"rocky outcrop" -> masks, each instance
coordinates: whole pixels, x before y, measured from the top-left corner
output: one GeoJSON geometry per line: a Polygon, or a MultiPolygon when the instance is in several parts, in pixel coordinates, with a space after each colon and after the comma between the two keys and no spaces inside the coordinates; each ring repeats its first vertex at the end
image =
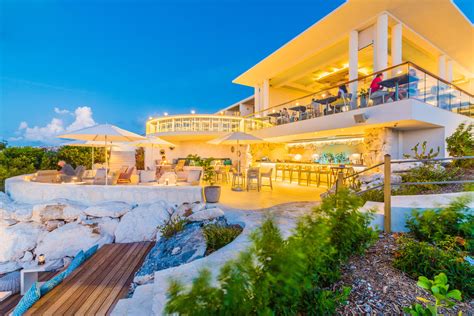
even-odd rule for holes
{"type": "Polygon", "coordinates": [[[44,231],[41,225],[34,223],[18,223],[11,226],[0,226],[0,263],[15,261],[23,257],[26,251],[34,249],[37,244],[37,241],[40,235],[44,231]]]}
{"type": "Polygon", "coordinates": [[[221,209],[217,208],[211,208],[207,209],[204,209],[198,212],[191,214],[188,218],[188,220],[193,222],[200,221],[211,220],[219,217],[224,216],[224,212],[221,209]]]}
{"type": "Polygon", "coordinates": [[[129,242],[137,242],[149,240],[153,240],[157,234],[159,226],[164,224],[169,219],[170,215],[165,207],[160,203],[148,204],[140,205],[123,216],[115,231],[115,236],[116,242],[122,243],[129,242]]]}
{"type": "Polygon", "coordinates": [[[117,218],[123,216],[133,208],[130,204],[123,202],[106,202],[91,206],[85,209],[84,212],[86,215],[94,217],[110,217],[117,218]]]}

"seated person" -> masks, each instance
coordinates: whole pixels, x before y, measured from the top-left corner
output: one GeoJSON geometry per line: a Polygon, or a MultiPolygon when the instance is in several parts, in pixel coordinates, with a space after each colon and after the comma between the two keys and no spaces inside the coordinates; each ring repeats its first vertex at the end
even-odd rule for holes
{"type": "Polygon", "coordinates": [[[74,169],[71,165],[66,163],[67,162],[60,160],[57,165],[61,168],[59,172],[60,172],[60,180],[63,182],[71,182],[76,175],[76,173],[74,169]]]}
{"type": "Polygon", "coordinates": [[[298,120],[298,115],[296,111],[293,111],[292,116],[291,114],[290,121],[293,122],[294,122],[298,120]]]}
{"type": "Polygon", "coordinates": [[[71,165],[66,163],[66,162],[62,160],[57,163],[57,165],[62,168],[60,170],[61,175],[71,176],[75,176],[76,174],[75,170],[74,169],[71,165]]]}
{"type": "Polygon", "coordinates": [[[378,104],[386,102],[385,101],[384,97],[386,94],[383,90],[383,86],[380,85],[380,82],[383,81],[383,73],[378,73],[372,81],[370,85],[370,98],[374,100],[374,104],[378,104]]]}

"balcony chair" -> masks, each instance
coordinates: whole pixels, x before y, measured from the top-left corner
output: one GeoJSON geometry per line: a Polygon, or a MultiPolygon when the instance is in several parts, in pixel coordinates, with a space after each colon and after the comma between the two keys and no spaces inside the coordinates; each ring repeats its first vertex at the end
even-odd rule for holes
{"type": "Polygon", "coordinates": [[[260,191],[260,187],[261,185],[260,181],[259,168],[249,168],[247,172],[246,181],[247,185],[246,186],[247,191],[249,191],[250,188],[251,190],[252,185],[255,184],[254,180],[256,180],[256,186],[258,191],[260,191]]]}
{"type": "Polygon", "coordinates": [[[271,190],[273,190],[272,182],[272,178],[273,168],[271,168],[262,172],[260,172],[260,187],[266,186],[270,186],[271,190]],[[266,184],[264,185],[262,180],[264,179],[262,178],[267,178],[269,184],[266,184]]]}

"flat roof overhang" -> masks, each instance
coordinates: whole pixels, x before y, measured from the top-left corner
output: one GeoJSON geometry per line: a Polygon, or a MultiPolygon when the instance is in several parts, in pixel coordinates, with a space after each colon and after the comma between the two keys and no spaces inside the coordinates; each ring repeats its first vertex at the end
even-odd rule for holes
{"type": "Polygon", "coordinates": [[[380,0],[376,1],[358,0],[349,0],[254,66],[233,80],[234,83],[250,86],[255,86],[264,80],[269,79],[329,47],[348,34],[352,30],[357,29],[361,30],[380,13],[386,12],[420,35],[470,73],[474,73],[474,26],[451,0],[438,0],[435,5],[426,1],[400,0],[380,0]]]}
{"type": "Polygon", "coordinates": [[[362,135],[366,129],[384,127],[393,128],[399,130],[409,130],[441,127],[446,126],[449,121],[454,122],[455,126],[464,121],[469,121],[474,122],[474,119],[435,107],[417,100],[409,99],[335,114],[287,124],[275,126],[258,130],[252,133],[256,136],[263,138],[271,142],[286,143],[318,138],[335,137],[353,137],[362,135]],[[364,114],[367,118],[364,123],[356,123],[353,115],[364,114]]]}

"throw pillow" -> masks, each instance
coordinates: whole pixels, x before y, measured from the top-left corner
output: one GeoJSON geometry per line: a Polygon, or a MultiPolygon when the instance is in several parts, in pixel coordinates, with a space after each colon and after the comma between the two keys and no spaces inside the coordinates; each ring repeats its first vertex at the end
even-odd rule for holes
{"type": "Polygon", "coordinates": [[[82,264],[85,260],[84,252],[81,250],[74,258],[71,262],[67,269],[66,269],[64,274],[65,274],[64,278],[65,278],[71,274],[74,270],[82,264]]]}
{"type": "Polygon", "coordinates": [[[38,283],[36,281],[31,287],[25,294],[19,302],[15,308],[12,314],[12,316],[20,316],[27,312],[26,311],[38,301],[41,296],[40,291],[38,287],[38,283]]]}
{"type": "Polygon", "coordinates": [[[59,273],[51,279],[41,285],[40,290],[41,297],[47,293],[62,282],[64,278],[65,273],[59,273]]]}

